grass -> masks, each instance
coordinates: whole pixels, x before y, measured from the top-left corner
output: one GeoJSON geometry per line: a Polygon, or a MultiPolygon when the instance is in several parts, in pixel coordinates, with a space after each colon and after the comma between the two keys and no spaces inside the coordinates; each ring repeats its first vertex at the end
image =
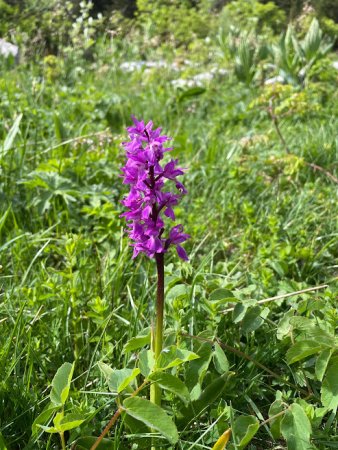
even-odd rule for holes
{"type": "MultiPolygon", "coordinates": [[[[311,374],[311,366],[294,366],[286,363],[285,354],[295,336],[283,334],[282,326],[288,313],[323,324],[326,320],[333,331],[337,326],[337,229],[336,186],[331,179],[307,166],[303,161],[318,164],[337,177],[337,92],[333,83],[324,85],[328,97],[317,112],[307,106],[317,101],[314,84],[305,88],[309,99],[302,111],[281,119],[280,125],[292,155],[287,154],[267,113],[251,104],[266,91],[264,87],[246,87],[229,75],[213,81],[201,92],[175,90],[169,81],[173,75],[165,69],[147,71],[127,75],[118,68],[125,55],[121,52],[109,67],[103,60],[81,70],[62,66],[48,77],[44,65],[36,63],[1,70],[3,122],[0,131],[0,142],[4,142],[16,116],[23,113],[20,128],[9,151],[1,153],[0,184],[1,291],[0,304],[0,431],[9,449],[58,449],[57,439],[42,433],[36,441],[30,436],[32,423],[47,403],[49,385],[58,367],[65,361],[76,362],[71,408],[93,413],[93,419],[67,436],[69,443],[79,435],[98,435],[115,408],[113,397],[109,396],[97,363],[102,360],[117,368],[132,364],[133,355],[122,354],[123,344],[150,326],[155,294],[155,266],[143,257],[133,261],[123,229],[120,200],[126,191],[118,175],[124,158],[120,143],[124,140],[131,113],[162,126],[174,139],[174,154],[188,170],[184,178],[189,192],[175,212],[192,237],[186,247],[191,258],[189,263],[181,263],[172,253],[166,260],[168,342],[185,341],[188,348],[198,351],[201,342],[181,335],[185,333],[210,339],[215,337],[241,353],[225,350],[233,376],[229,378],[222,396],[182,431],[178,449],[209,449],[220,431],[232,423],[224,408],[232,406],[232,414],[253,414],[263,421],[278,389],[289,402],[301,397],[311,383],[309,404],[320,407],[318,385],[311,374]],[[243,311],[235,310],[234,314],[223,314],[230,300],[218,303],[210,300],[210,293],[219,288],[228,289],[231,302],[241,301],[249,310],[261,299],[322,284],[328,284],[328,288],[270,303],[245,323],[243,311]],[[252,362],[256,360],[280,376],[275,377],[252,362]]],[[[313,437],[319,449],[334,447],[336,420],[332,418],[332,426],[318,428],[313,437]]],[[[251,448],[280,448],[267,427],[262,427],[251,448]]],[[[125,438],[123,427],[120,423],[115,431],[114,448],[129,448],[135,437],[125,438]]],[[[217,376],[212,364],[203,381],[205,387],[217,376]]]]}

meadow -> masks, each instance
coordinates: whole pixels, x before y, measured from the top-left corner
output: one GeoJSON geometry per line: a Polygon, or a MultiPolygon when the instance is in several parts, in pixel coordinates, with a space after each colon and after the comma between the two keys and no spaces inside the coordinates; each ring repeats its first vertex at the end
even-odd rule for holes
{"type": "MultiPolygon", "coordinates": [[[[277,5],[235,1],[210,14],[206,0],[200,7],[154,5],[150,14],[145,1],[138,1],[140,13],[133,19],[91,19],[91,7],[84,1],[66,36],[55,52],[43,40],[29,44],[34,31],[21,31],[22,52],[19,63],[0,56],[1,117],[0,147],[0,450],[90,449],[119,406],[133,392],[142,386],[140,398],[149,398],[149,385],[141,385],[150,374],[150,337],[156,298],[156,264],[143,254],[133,259],[121,202],[129,192],[120,175],[125,161],[125,152],[121,144],[129,138],[126,129],[132,122],[131,116],[153,123],[172,138],[172,155],[186,170],[181,179],[188,191],[175,209],[176,219],[191,237],[184,245],[190,261],[182,261],[173,250],[165,254],[165,325],[163,371],[178,380],[173,388],[163,382],[162,416],[123,413],[97,449],[180,449],[321,450],[338,448],[337,417],[338,398],[337,307],[338,230],[337,197],[338,57],[334,41],[338,25],[310,8],[289,25],[286,13],[277,5]],[[219,438],[230,428],[232,434],[228,442],[219,438]]],[[[55,22],[55,41],[65,17],[60,13],[47,19],[55,22]]]]}

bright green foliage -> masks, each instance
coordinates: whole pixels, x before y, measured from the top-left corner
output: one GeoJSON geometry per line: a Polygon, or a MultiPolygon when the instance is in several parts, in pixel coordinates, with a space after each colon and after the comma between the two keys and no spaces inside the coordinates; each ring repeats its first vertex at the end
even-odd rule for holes
{"type": "Polygon", "coordinates": [[[186,405],[190,400],[190,395],[188,389],[184,383],[178,378],[174,376],[169,373],[161,372],[155,372],[150,374],[148,378],[151,382],[156,382],[161,388],[170,392],[174,394],[180,398],[186,405]]]}
{"type": "Polygon", "coordinates": [[[287,442],[288,450],[309,450],[313,449],[310,440],[311,435],[312,431],[310,422],[307,416],[301,406],[295,403],[289,407],[289,408],[281,422],[281,431],[283,435],[287,442]]]}
{"type": "Polygon", "coordinates": [[[164,436],[169,441],[174,445],[178,440],[178,432],[171,418],[158,406],[145,399],[137,397],[132,398],[127,398],[123,404],[126,413],[138,420],[144,423],[151,428],[156,430],[164,436]]]}
{"type": "MultiPolygon", "coordinates": [[[[12,7],[0,3],[0,36],[20,46],[20,63],[0,57],[1,126],[0,135],[0,445],[8,449],[43,450],[61,447],[59,436],[44,432],[42,427],[64,434],[65,446],[89,449],[120,405],[138,388],[138,398],[147,399],[153,376],[162,387],[162,410],[177,429],[179,441],[172,445],[158,429],[158,443],[183,450],[211,448],[225,430],[238,425],[226,448],[245,445],[266,450],[295,445],[293,436],[302,434],[306,444],[322,450],[336,446],[337,272],[337,133],[338,101],[336,52],[330,47],[336,24],[308,9],[287,28],[291,2],[229,1],[224,8],[219,1],[152,2],[155,8],[127,18],[114,12],[98,20],[99,1],[92,9],[87,2],[73,10],[67,2],[26,0],[12,7]],[[190,262],[180,262],[171,252],[165,255],[165,281],[166,289],[164,350],[156,368],[149,338],[154,310],[156,272],[153,262],[141,257],[134,260],[121,222],[121,200],[127,190],[119,177],[123,159],[120,143],[125,141],[131,113],[162,126],[167,134],[173,136],[173,155],[187,169],[183,179],[189,191],[176,211],[178,220],[192,237],[187,246],[190,262]],[[70,386],[72,365],[63,361],[75,361],[76,371],[70,386]],[[57,372],[50,396],[48,387],[57,372]],[[271,422],[256,426],[279,413],[271,422]]],[[[149,450],[152,446],[149,425],[123,412],[101,448],[149,450]]],[[[113,0],[110,8],[127,3],[113,0]]]]}
{"type": "Polygon", "coordinates": [[[64,363],[58,370],[55,375],[51,383],[52,387],[50,394],[50,399],[52,403],[56,406],[63,406],[68,398],[69,392],[74,370],[74,363],[72,364],[68,363],[64,363]]]}
{"type": "Polygon", "coordinates": [[[235,421],[233,425],[233,431],[234,439],[239,450],[244,449],[252,439],[257,432],[259,428],[259,423],[256,417],[252,416],[239,416],[235,421]]]}
{"type": "Polygon", "coordinates": [[[323,381],[321,392],[321,398],[323,406],[331,410],[336,411],[338,406],[338,381],[337,377],[338,365],[338,357],[336,357],[331,359],[330,363],[323,381]]]}

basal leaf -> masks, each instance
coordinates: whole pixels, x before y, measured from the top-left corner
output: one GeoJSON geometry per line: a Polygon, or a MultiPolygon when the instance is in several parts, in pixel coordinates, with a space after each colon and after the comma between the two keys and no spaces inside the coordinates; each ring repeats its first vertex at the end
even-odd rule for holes
{"type": "Polygon", "coordinates": [[[177,429],[171,417],[170,417],[158,406],[143,398],[137,397],[130,397],[125,400],[123,404],[126,413],[144,423],[152,429],[156,430],[166,438],[170,443],[175,444],[178,440],[178,434],[177,429]]]}

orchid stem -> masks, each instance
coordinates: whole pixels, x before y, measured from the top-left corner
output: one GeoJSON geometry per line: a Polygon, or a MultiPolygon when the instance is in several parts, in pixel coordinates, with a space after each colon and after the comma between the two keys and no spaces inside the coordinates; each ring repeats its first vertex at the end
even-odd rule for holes
{"type": "MultiPolygon", "coordinates": [[[[155,258],[156,258],[157,274],[157,293],[156,306],[155,329],[153,329],[152,344],[152,348],[154,353],[155,359],[155,369],[157,365],[159,357],[161,353],[163,344],[163,327],[164,305],[164,253],[156,253],[155,258]]],[[[161,406],[161,390],[157,383],[152,383],[150,387],[150,401],[156,405],[161,406]]],[[[152,450],[156,449],[153,441],[152,450]]]]}

